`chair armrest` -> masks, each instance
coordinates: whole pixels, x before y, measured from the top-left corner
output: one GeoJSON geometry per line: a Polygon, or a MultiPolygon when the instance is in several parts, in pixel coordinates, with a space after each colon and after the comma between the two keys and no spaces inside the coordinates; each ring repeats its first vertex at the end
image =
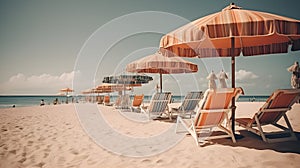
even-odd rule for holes
{"type": "Polygon", "coordinates": [[[208,113],[209,112],[216,112],[225,111],[229,111],[232,109],[218,109],[206,110],[202,109],[204,110],[200,110],[200,112],[208,113]]]}
{"type": "Polygon", "coordinates": [[[291,109],[292,108],[276,108],[272,109],[262,109],[259,111],[264,112],[274,112],[287,111],[291,109]]]}

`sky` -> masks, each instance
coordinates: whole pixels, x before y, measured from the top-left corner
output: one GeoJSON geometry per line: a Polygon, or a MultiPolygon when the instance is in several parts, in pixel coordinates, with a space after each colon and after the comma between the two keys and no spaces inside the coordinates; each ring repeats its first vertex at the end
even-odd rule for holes
{"type": "MultiPolygon", "coordinates": [[[[233,1],[221,0],[138,0],[101,0],[97,1],[63,0],[40,1],[36,0],[12,0],[8,1],[0,0],[0,95],[49,94],[57,94],[61,88],[74,87],[77,94],[84,90],[101,84],[103,77],[115,74],[124,74],[126,64],[143,57],[152,54],[158,50],[160,38],[165,34],[189,22],[220,10],[229,5],[233,1]]],[[[290,74],[286,69],[296,61],[300,61],[300,51],[283,54],[249,57],[236,57],[236,86],[242,86],[247,95],[267,95],[279,88],[290,88],[290,74]]],[[[163,82],[164,91],[172,91],[176,96],[192,90],[207,90],[208,82],[206,78],[212,69],[217,73],[223,69],[230,76],[230,58],[208,59],[198,59],[185,59],[198,65],[199,72],[192,74],[163,75],[163,82]],[[213,63],[215,69],[210,68],[213,63]]],[[[300,20],[300,14],[299,9],[300,1],[294,0],[235,0],[235,4],[246,9],[268,12],[300,20]]],[[[154,78],[153,82],[136,89],[132,92],[150,94],[154,91],[159,78],[158,74],[146,74],[154,78]]],[[[226,82],[230,87],[230,79],[226,82]]]]}

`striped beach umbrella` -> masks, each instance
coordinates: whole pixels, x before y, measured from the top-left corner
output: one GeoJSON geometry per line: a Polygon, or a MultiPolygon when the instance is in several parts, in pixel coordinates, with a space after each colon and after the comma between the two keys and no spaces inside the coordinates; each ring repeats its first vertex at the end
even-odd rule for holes
{"type": "Polygon", "coordinates": [[[65,92],[66,94],[66,103],[68,103],[68,95],[69,97],[68,93],[70,92],[74,92],[74,90],[70,88],[64,88],[59,91],[61,92],[65,92]]]}
{"type": "Polygon", "coordinates": [[[66,94],[67,96],[69,92],[73,92],[75,90],[68,88],[64,88],[59,91],[61,92],[65,92],[66,94]]]}
{"type": "Polygon", "coordinates": [[[126,71],[130,72],[139,73],[156,73],[160,74],[160,90],[162,93],[162,74],[171,74],[186,73],[190,73],[197,72],[199,67],[195,64],[187,61],[179,57],[166,57],[161,54],[161,53],[157,52],[157,53],[145,57],[135,61],[131,63],[126,66],[126,71]]]}
{"type": "MultiPolygon", "coordinates": [[[[167,34],[161,38],[160,45],[161,52],[165,55],[169,56],[196,57],[202,58],[209,57],[231,57],[232,81],[232,87],[235,88],[235,57],[240,55],[249,56],[280,53],[287,53],[290,45],[292,51],[300,50],[300,21],[298,20],[263,12],[249,10],[245,10],[237,6],[232,3],[221,11],[204,17],[194,21],[167,34]]],[[[234,131],[235,107],[235,102],[233,98],[232,109],[232,127],[234,131]]]]}
{"type": "Polygon", "coordinates": [[[93,88],[94,93],[109,93],[117,91],[130,90],[131,90],[131,87],[129,86],[125,86],[125,88],[123,84],[114,84],[108,83],[104,83],[100,85],[98,85],[94,90],[93,88]]]}
{"type": "Polygon", "coordinates": [[[123,84],[126,85],[133,87],[137,86],[141,86],[141,84],[145,84],[153,80],[153,78],[147,75],[133,74],[122,74],[120,75],[113,75],[105,77],[104,77],[102,82],[105,83],[123,84]]]}

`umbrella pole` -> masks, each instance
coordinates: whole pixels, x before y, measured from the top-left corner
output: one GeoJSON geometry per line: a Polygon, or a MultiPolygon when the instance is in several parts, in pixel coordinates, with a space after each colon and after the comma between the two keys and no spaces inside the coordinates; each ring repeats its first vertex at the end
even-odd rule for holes
{"type": "Polygon", "coordinates": [[[66,92],[66,104],[68,104],[68,92],[66,92]]]}
{"type": "MultiPolygon", "coordinates": [[[[235,42],[234,37],[231,37],[231,55],[232,53],[231,62],[232,78],[232,88],[235,88],[235,54],[234,56],[235,42]]],[[[232,100],[231,111],[232,109],[231,121],[232,123],[231,124],[233,135],[236,136],[235,133],[235,112],[236,108],[235,101],[235,97],[233,97],[232,100]]]]}
{"type": "Polygon", "coordinates": [[[162,73],[160,73],[160,93],[162,93],[162,73]]]}

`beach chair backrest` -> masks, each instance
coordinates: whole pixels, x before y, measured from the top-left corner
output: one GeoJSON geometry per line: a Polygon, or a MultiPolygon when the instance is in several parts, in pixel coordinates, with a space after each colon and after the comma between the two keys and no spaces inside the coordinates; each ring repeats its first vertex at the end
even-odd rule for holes
{"type": "Polygon", "coordinates": [[[227,109],[230,107],[232,99],[234,96],[236,100],[240,94],[244,92],[243,91],[241,88],[228,88],[224,89],[210,90],[206,91],[209,93],[206,96],[202,105],[201,108],[205,110],[220,109],[227,109]]]}
{"type": "Polygon", "coordinates": [[[197,112],[194,123],[195,127],[202,127],[207,126],[209,127],[219,125],[225,118],[228,114],[228,113],[231,109],[230,108],[232,101],[233,96],[236,100],[238,98],[240,94],[244,94],[242,88],[227,88],[225,89],[208,90],[203,99],[203,103],[200,108],[197,112]]]}
{"type": "Polygon", "coordinates": [[[181,106],[180,106],[179,110],[187,112],[187,111],[191,111],[194,110],[203,96],[203,93],[200,91],[196,92],[188,92],[183,101],[181,106]]]}
{"type": "Polygon", "coordinates": [[[126,107],[130,106],[130,96],[127,94],[123,95],[122,94],[121,102],[121,106],[126,107]]]}
{"type": "Polygon", "coordinates": [[[269,104],[268,108],[270,109],[277,108],[288,108],[292,106],[295,102],[296,98],[299,96],[300,92],[300,91],[295,89],[292,89],[288,90],[276,90],[278,91],[274,92],[274,95],[270,101],[269,104]]]}
{"type": "MultiPolygon", "coordinates": [[[[121,106],[122,98],[121,96],[118,96],[115,101],[114,105],[117,106],[121,106]]],[[[109,102],[108,101],[108,103],[109,103],[109,102]]]]}
{"type": "Polygon", "coordinates": [[[155,93],[152,97],[149,108],[147,109],[149,109],[149,113],[155,114],[159,114],[165,112],[166,109],[169,102],[170,102],[171,98],[171,93],[169,92],[166,92],[162,93],[155,93]]]}
{"type": "Polygon", "coordinates": [[[102,104],[104,99],[104,97],[102,96],[97,96],[97,100],[98,104],[102,104]]]}
{"type": "Polygon", "coordinates": [[[273,92],[273,93],[262,107],[257,114],[261,124],[267,124],[271,123],[276,122],[280,119],[285,112],[287,112],[299,97],[300,93],[300,89],[280,89],[273,92]]]}
{"type": "Polygon", "coordinates": [[[110,102],[110,96],[109,95],[105,95],[104,98],[104,102],[105,104],[109,104],[110,102]]]}
{"type": "Polygon", "coordinates": [[[144,97],[144,94],[140,95],[135,95],[133,100],[132,105],[133,107],[137,107],[141,105],[143,101],[144,97]]]}

